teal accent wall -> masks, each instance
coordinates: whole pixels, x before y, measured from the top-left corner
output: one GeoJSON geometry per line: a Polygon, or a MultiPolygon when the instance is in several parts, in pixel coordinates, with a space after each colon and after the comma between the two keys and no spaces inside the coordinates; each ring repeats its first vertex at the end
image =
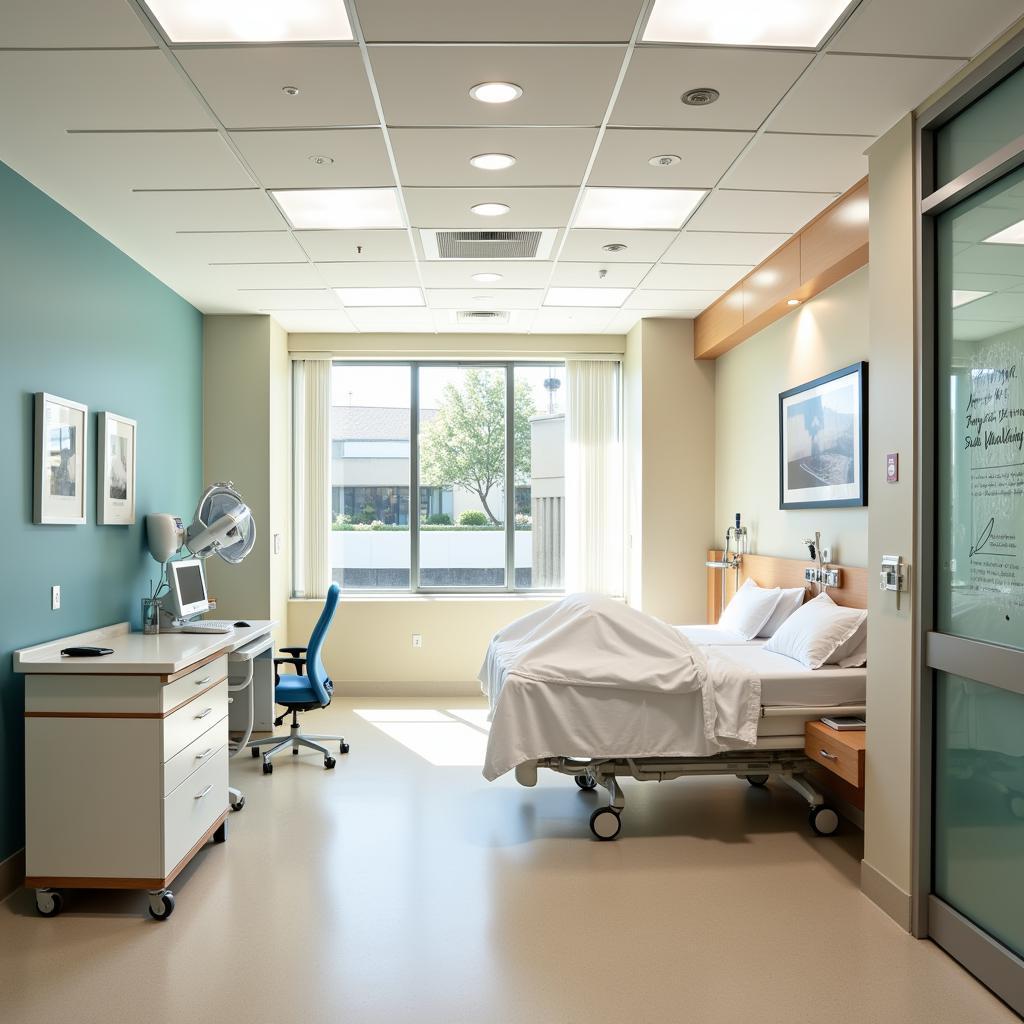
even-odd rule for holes
{"type": "MultiPolygon", "coordinates": [[[[0,521],[0,861],[18,850],[24,842],[23,679],[11,670],[14,649],[130,618],[138,626],[139,604],[157,570],[144,545],[144,514],[150,510],[191,514],[202,485],[202,314],[106,240],[0,162],[0,521]],[[89,405],[88,524],[80,526],[32,525],[33,441],[33,395],[45,391],[89,405]],[[96,420],[102,409],[138,420],[137,521],[133,526],[98,526],[96,511],[96,420]],[[50,586],[62,586],[62,609],[50,611],[50,586]]],[[[68,759],[92,756],[88,750],[67,750],[68,759]]]]}

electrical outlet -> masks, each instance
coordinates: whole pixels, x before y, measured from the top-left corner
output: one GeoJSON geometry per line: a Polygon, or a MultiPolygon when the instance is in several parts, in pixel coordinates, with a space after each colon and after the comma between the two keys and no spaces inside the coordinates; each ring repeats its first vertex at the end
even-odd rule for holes
{"type": "Polygon", "coordinates": [[[412,646],[415,648],[422,648],[423,642],[422,635],[415,632],[412,636],[412,646]]]}
{"type": "Polygon", "coordinates": [[[831,561],[832,553],[831,547],[827,546],[823,546],[821,550],[821,554],[822,560],[827,563],[831,561]]]}
{"type": "Polygon", "coordinates": [[[281,536],[278,532],[273,535],[273,553],[278,556],[281,552],[282,543],[281,540],[281,536]]]}
{"type": "Polygon", "coordinates": [[[61,606],[61,588],[59,585],[51,586],[51,610],[59,610],[61,606]]]}

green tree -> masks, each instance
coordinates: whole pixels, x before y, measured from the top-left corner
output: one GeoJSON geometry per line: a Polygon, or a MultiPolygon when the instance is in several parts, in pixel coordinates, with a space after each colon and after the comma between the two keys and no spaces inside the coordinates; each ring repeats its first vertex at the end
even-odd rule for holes
{"type": "MultiPolygon", "coordinates": [[[[421,435],[420,460],[421,482],[427,486],[460,486],[476,494],[490,522],[496,525],[500,522],[491,510],[488,501],[492,491],[503,486],[505,475],[505,374],[484,368],[471,368],[465,372],[460,386],[446,384],[437,416],[423,428],[421,435]]],[[[524,379],[515,385],[514,445],[516,481],[527,482],[530,475],[530,418],[537,412],[530,387],[524,379]]]]}

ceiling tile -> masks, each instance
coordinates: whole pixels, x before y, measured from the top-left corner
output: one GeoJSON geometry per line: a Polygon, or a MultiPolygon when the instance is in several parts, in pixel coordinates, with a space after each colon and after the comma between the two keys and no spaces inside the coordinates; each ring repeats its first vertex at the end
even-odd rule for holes
{"type": "Polygon", "coordinates": [[[1021,17],[1020,0],[972,0],[971,4],[958,0],[865,0],[830,43],[829,50],[858,53],[972,57],[1021,17]]]}
{"type": "Polygon", "coordinates": [[[321,278],[330,287],[397,287],[420,286],[420,281],[415,262],[323,262],[316,265],[321,278]]]}
{"type": "Polygon", "coordinates": [[[466,186],[489,187],[522,186],[578,186],[582,180],[597,136],[597,128],[505,128],[435,129],[397,128],[390,131],[402,186],[466,186]],[[505,171],[482,171],[468,163],[471,157],[486,153],[502,153],[514,156],[518,162],[505,171]]]}
{"type": "Polygon", "coordinates": [[[644,289],[716,290],[721,291],[730,288],[749,272],[754,266],[730,265],[688,265],[663,263],[654,268],[643,281],[644,289]]]}
{"type": "Polygon", "coordinates": [[[625,308],[618,310],[606,328],[606,332],[624,334],[631,330],[640,319],[691,319],[697,314],[693,312],[686,312],[678,313],[664,310],[634,309],[625,308]]]}
{"type": "Polygon", "coordinates": [[[413,260],[414,256],[408,233],[404,230],[394,229],[374,230],[303,230],[295,232],[295,236],[313,261],[320,262],[349,262],[353,261],[374,262],[380,261],[401,262],[413,260]]]}
{"type": "Polygon", "coordinates": [[[756,130],[810,62],[812,53],[747,49],[657,46],[636,48],[613,112],[612,123],[616,125],[687,128],[756,130]],[[699,87],[713,87],[721,92],[720,99],[707,107],[690,107],[681,102],[680,97],[685,91],[699,87]]]}
{"type": "Polygon", "coordinates": [[[593,186],[665,187],[677,188],[710,188],[714,186],[753,135],[740,132],[692,131],[612,128],[605,133],[589,182],[593,186]],[[674,155],[682,158],[678,164],[653,167],[648,160],[657,155],[674,155]]]}
{"type": "Polygon", "coordinates": [[[546,261],[523,260],[519,261],[428,260],[423,262],[420,268],[425,284],[428,288],[467,288],[491,290],[505,288],[546,288],[554,264],[546,261]],[[501,279],[496,282],[474,282],[471,276],[478,273],[501,274],[501,279]]]}
{"type": "Polygon", "coordinates": [[[222,264],[203,268],[213,285],[220,288],[241,290],[266,289],[276,290],[289,289],[323,289],[326,283],[315,267],[307,262],[292,263],[222,264]]]}
{"type": "Polygon", "coordinates": [[[656,262],[676,236],[675,231],[595,229],[577,229],[569,232],[560,258],[569,261],[602,263],[621,262],[656,262]],[[627,249],[616,253],[605,252],[602,247],[607,244],[624,244],[627,249]]]}
{"type": "Polygon", "coordinates": [[[369,53],[388,125],[398,126],[445,125],[598,125],[603,117],[625,53],[624,47],[400,47],[372,46],[369,53]],[[470,97],[469,91],[476,83],[507,80],[523,88],[522,97],[504,105],[479,102],[470,97]],[[567,68],[571,68],[571,87],[567,87],[567,68]]]}
{"type": "Polygon", "coordinates": [[[531,329],[532,333],[586,333],[603,331],[617,310],[610,308],[580,307],[543,307],[538,310],[531,329]]]}
{"type": "Polygon", "coordinates": [[[287,230],[271,231],[203,231],[181,232],[175,236],[175,247],[196,260],[207,264],[232,263],[283,263],[305,260],[305,254],[287,230]]]}
{"type": "Polygon", "coordinates": [[[793,233],[801,228],[836,198],[834,194],[719,190],[710,195],[689,221],[688,227],[694,230],[793,233]]]}
{"type": "Polygon", "coordinates": [[[351,320],[360,330],[381,331],[399,331],[417,327],[433,330],[433,319],[430,309],[424,306],[420,307],[359,307],[346,310],[351,320]]]}
{"type": "Polygon", "coordinates": [[[723,188],[842,193],[866,175],[868,168],[865,151],[875,138],[871,136],[852,136],[764,134],[755,140],[750,148],[724,178],[721,184],[723,188]]]}
{"type": "Polygon", "coordinates": [[[528,333],[536,313],[535,309],[516,309],[503,311],[508,314],[508,319],[461,322],[457,319],[458,309],[434,309],[432,312],[435,329],[442,333],[528,333]]]}
{"type": "Polygon", "coordinates": [[[628,42],[643,4],[640,0],[560,0],[554,8],[549,0],[450,0],[442,4],[410,3],[406,0],[360,0],[357,6],[364,34],[368,41],[416,42],[628,42]]]}
{"type": "Polygon", "coordinates": [[[360,129],[269,131],[237,131],[232,133],[232,139],[263,185],[271,189],[394,186],[394,181],[382,130],[378,128],[360,129]],[[330,162],[316,163],[313,156],[329,158],[330,162]]]}
{"type": "Polygon", "coordinates": [[[377,117],[359,50],[353,46],[251,46],[232,48],[217,47],[175,50],[175,54],[217,115],[228,128],[271,128],[330,127],[377,124],[377,117]],[[295,86],[300,92],[290,97],[282,91],[285,86],[295,86]]]}
{"type": "Polygon", "coordinates": [[[638,290],[626,301],[625,306],[631,308],[658,311],[673,310],[683,313],[695,313],[701,311],[717,299],[724,290],[659,290],[643,288],[638,290]]]}
{"type": "Polygon", "coordinates": [[[105,47],[136,47],[153,46],[154,42],[133,7],[124,0],[4,0],[0,7],[0,36],[4,47],[16,48],[105,47]]]}
{"type": "Polygon", "coordinates": [[[567,224],[578,190],[569,188],[536,188],[532,189],[500,188],[404,188],[404,194],[411,224],[416,227],[494,230],[558,227],[567,224]],[[480,216],[471,212],[471,207],[482,203],[505,203],[511,210],[502,216],[480,216]]]}
{"type": "Polygon", "coordinates": [[[542,289],[532,290],[510,289],[488,289],[486,285],[473,289],[428,289],[427,294],[427,302],[432,308],[449,309],[535,309],[539,306],[544,293],[542,289]]]}
{"type": "Polygon", "coordinates": [[[781,234],[738,232],[715,232],[686,230],[673,243],[663,257],[665,263],[738,265],[745,267],[759,264],[780,246],[790,237],[790,233],[781,234]]]}
{"type": "Polygon", "coordinates": [[[604,264],[585,262],[580,263],[560,261],[557,265],[550,283],[555,287],[633,288],[640,284],[653,266],[649,263],[633,263],[611,262],[604,264]]]}
{"type": "Polygon", "coordinates": [[[243,301],[253,304],[261,310],[286,309],[337,309],[339,304],[333,292],[327,289],[262,289],[260,290],[239,290],[239,294],[243,301]]]}
{"type": "Polygon", "coordinates": [[[949,60],[826,54],[790,93],[769,123],[770,130],[780,132],[819,132],[827,134],[881,135],[952,76],[964,63],[959,60],[949,60]]]}
{"type": "Polygon", "coordinates": [[[347,333],[355,332],[357,329],[348,314],[343,310],[316,311],[308,310],[276,311],[271,317],[286,331],[294,333],[328,333],[332,332],[347,333]]]}
{"type": "Polygon", "coordinates": [[[201,230],[206,231],[272,230],[284,227],[284,221],[277,209],[263,191],[258,189],[237,189],[233,190],[169,191],[133,192],[123,204],[127,216],[143,219],[149,227],[177,231],[201,230]]]}

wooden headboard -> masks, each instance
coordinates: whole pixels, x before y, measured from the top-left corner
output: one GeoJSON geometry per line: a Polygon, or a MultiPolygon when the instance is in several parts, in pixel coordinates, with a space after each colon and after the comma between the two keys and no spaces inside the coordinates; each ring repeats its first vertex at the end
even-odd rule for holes
{"type": "MultiPolygon", "coordinates": [[[[804,581],[804,569],[816,567],[816,563],[804,560],[745,554],[742,558],[739,580],[740,585],[749,578],[764,588],[806,588],[808,598],[816,596],[818,587],[804,581]]],[[[841,587],[828,587],[828,594],[837,604],[849,607],[867,608],[868,569],[840,566],[829,566],[841,570],[841,587]]],[[[722,575],[726,577],[725,604],[735,594],[736,574],[734,570],[707,568],[707,623],[717,622],[723,608],[722,589],[722,575]]],[[[708,550],[707,555],[709,561],[719,560],[724,556],[722,550],[708,550]]]]}

